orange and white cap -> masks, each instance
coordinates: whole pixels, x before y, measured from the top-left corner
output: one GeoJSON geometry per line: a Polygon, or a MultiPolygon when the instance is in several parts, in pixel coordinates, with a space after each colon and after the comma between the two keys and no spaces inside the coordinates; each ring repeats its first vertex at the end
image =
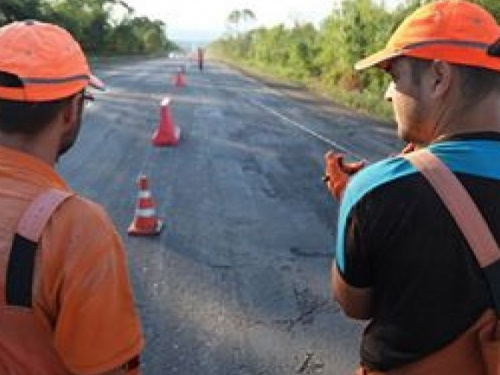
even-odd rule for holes
{"type": "Polygon", "coordinates": [[[478,5],[462,0],[440,0],[422,6],[406,18],[396,30],[384,49],[356,63],[354,69],[359,70],[374,66],[385,69],[393,58],[401,56],[407,56],[430,60],[442,60],[450,63],[480,67],[500,71],[500,51],[498,43],[500,36],[500,28],[491,14],[478,5]]]}
{"type": "Polygon", "coordinates": [[[86,58],[78,42],[64,29],[56,25],[32,20],[14,22],[0,28],[0,71],[14,75],[22,82],[22,87],[7,87],[0,85],[0,98],[9,100],[37,102],[56,100],[70,96],[82,90],[89,85],[99,89],[104,89],[103,83],[96,77],[91,74],[86,58]]]}

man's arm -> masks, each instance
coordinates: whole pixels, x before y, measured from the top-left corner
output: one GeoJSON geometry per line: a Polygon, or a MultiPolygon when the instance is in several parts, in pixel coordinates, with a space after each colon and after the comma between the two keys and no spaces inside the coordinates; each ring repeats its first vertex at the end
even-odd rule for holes
{"type": "Polygon", "coordinates": [[[343,278],[339,271],[335,261],[332,264],[332,281],[334,297],[340,305],[346,315],[354,319],[367,320],[372,317],[372,288],[357,288],[349,285],[343,278]]]}
{"type": "MultiPolygon", "coordinates": [[[[81,197],[76,197],[67,201],[62,208],[55,213],[52,231],[63,234],[57,237],[53,236],[51,243],[53,267],[62,264],[64,269],[62,280],[55,287],[59,288],[60,306],[54,330],[54,346],[64,364],[71,373],[80,373],[104,375],[138,375],[139,363],[138,357],[144,346],[144,342],[139,315],[136,311],[131,284],[129,279],[126,252],[110,218],[101,207],[81,197]]],[[[54,269],[53,275],[60,274],[54,269]]]]}

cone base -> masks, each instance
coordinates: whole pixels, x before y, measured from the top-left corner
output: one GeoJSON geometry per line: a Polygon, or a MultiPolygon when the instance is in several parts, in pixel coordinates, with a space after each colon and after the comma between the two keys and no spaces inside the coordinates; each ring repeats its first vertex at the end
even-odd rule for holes
{"type": "Polygon", "coordinates": [[[138,228],[135,224],[135,219],[130,225],[127,231],[129,235],[142,236],[150,236],[159,235],[161,231],[163,228],[163,221],[158,219],[156,227],[151,229],[152,228],[143,229],[145,228],[138,228]]]}
{"type": "Polygon", "coordinates": [[[160,128],[158,131],[156,131],[152,138],[152,144],[157,147],[166,146],[174,146],[178,144],[180,139],[180,128],[176,127],[174,127],[174,129],[173,134],[169,135],[164,133],[168,133],[160,128]]]}

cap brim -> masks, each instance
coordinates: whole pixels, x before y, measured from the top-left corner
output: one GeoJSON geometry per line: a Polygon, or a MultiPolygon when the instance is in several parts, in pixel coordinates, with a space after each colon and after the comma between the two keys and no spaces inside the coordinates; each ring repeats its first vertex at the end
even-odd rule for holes
{"type": "Polygon", "coordinates": [[[389,61],[403,54],[403,51],[399,50],[400,51],[382,50],[375,53],[359,61],[354,65],[354,69],[359,71],[368,68],[376,66],[384,70],[387,66],[389,61]]]}
{"type": "Polygon", "coordinates": [[[97,89],[105,91],[105,86],[103,82],[98,78],[92,74],[90,74],[89,85],[90,86],[97,89]]]}

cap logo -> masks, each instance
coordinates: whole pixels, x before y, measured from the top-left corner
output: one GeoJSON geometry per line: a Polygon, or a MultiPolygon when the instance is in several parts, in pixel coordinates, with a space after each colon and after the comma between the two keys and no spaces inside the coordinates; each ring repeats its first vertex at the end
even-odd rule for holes
{"type": "Polygon", "coordinates": [[[476,26],[480,26],[484,23],[483,22],[480,18],[474,17],[475,18],[470,18],[471,22],[476,26]]]}

